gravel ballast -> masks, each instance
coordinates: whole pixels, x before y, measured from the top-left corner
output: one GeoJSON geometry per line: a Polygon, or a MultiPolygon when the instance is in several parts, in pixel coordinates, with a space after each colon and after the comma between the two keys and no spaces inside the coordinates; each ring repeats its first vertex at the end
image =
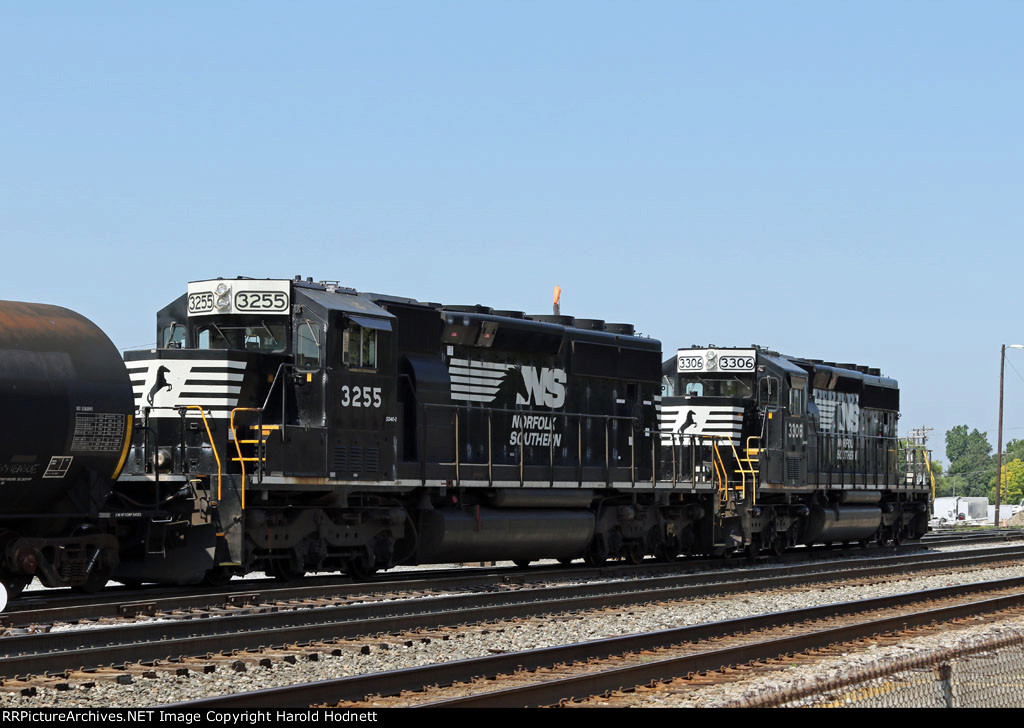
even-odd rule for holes
{"type": "MultiPolygon", "coordinates": [[[[925,576],[886,577],[878,583],[853,586],[825,585],[813,588],[744,594],[633,607],[617,611],[579,613],[458,629],[436,634],[383,636],[375,640],[361,640],[358,645],[298,648],[294,665],[273,656],[270,668],[246,661],[245,671],[234,671],[231,659],[220,663],[215,672],[176,676],[173,671],[156,670],[153,677],[133,676],[132,684],[118,684],[109,679],[73,678],[66,681],[66,690],[39,686],[35,696],[26,696],[17,691],[0,691],[0,707],[148,707],[204,697],[369,673],[616,636],[658,630],[824,604],[858,600],[920,590],[1024,575],[1024,565],[925,576]],[[319,653],[315,662],[306,657],[312,652],[319,653]],[[330,654],[337,647],[339,655],[330,654]]],[[[734,685],[731,689],[707,688],[699,698],[689,697],[671,703],[652,695],[646,704],[663,706],[716,705],[735,699],[740,688],[734,685]]],[[[1024,629],[1020,621],[985,625],[984,630],[1024,629]]],[[[953,546],[942,551],[968,549],[953,546]]]]}

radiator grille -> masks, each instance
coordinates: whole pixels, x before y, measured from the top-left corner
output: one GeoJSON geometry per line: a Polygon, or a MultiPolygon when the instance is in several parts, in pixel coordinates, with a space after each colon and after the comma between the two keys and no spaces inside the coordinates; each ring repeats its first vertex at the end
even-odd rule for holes
{"type": "Polygon", "coordinates": [[[376,474],[379,469],[379,448],[346,447],[340,446],[334,448],[332,464],[332,469],[339,478],[351,477],[355,474],[376,474]]]}

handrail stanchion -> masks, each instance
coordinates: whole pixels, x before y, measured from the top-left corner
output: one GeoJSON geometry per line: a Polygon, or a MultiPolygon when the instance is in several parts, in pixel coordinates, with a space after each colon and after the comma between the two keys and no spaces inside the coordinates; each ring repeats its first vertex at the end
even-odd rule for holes
{"type": "Polygon", "coordinates": [[[196,410],[199,412],[204,424],[217,465],[218,487],[218,503],[222,498],[222,466],[217,449],[212,437],[212,433],[210,429],[209,424],[206,418],[205,411],[202,407],[195,405],[186,405],[181,409],[188,410],[196,410]]]}

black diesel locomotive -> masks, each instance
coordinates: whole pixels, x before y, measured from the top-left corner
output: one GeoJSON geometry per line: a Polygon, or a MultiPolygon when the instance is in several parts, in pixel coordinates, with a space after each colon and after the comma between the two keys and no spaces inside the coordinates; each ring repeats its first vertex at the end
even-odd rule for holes
{"type": "MultiPolygon", "coordinates": [[[[91,580],[215,582],[256,569],[286,580],[317,570],[343,570],[359,578],[394,564],[582,558],[595,565],[615,556],[637,561],[650,554],[667,560],[681,553],[723,554],[811,543],[888,541],[920,536],[926,528],[928,489],[923,479],[906,473],[897,450],[897,384],[871,370],[786,357],[760,349],[685,349],[663,364],[660,342],[636,335],[631,325],[466,306],[450,306],[355,291],[330,282],[236,279],[198,281],[157,315],[158,348],[125,354],[135,414],[121,472],[103,506],[102,531],[120,544],[119,558],[92,565],[91,580]]],[[[25,575],[7,558],[4,580],[25,575]]]]}
{"type": "Polygon", "coordinates": [[[623,552],[639,559],[666,534],[682,533],[702,511],[655,487],[653,468],[658,449],[655,404],[661,377],[660,343],[635,336],[631,325],[419,302],[309,281],[235,279],[191,283],[188,292],[158,314],[159,349],[125,356],[140,414],[125,473],[116,486],[128,503],[149,502],[168,512],[168,517],[142,524],[124,542],[119,578],[193,582],[256,569],[288,579],[309,571],[341,569],[358,576],[399,563],[554,558],[569,560],[584,554],[595,562],[623,552]]]}
{"type": "Polygon", "coordinates": [[[744,546],[751,555],[767,548],[777,553],[797,544],[895,542],[922,536],[927,530],[929,486],[928,470],[901,451],[898,438],[899,394],[897,382],[868,367],[789,357],[758,347],[747,348],[694,347],[681,350],[664,364],[662,398],[659,415],[662,444],[660,473],[692,482],[710,478],[720,484],[713,549],[744,546]]]}

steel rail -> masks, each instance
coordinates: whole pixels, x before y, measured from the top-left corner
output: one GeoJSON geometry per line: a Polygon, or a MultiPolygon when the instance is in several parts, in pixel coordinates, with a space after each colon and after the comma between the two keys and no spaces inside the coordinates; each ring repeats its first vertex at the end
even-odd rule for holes
{"type": "MultiPolygon", "coordinates": [[[[481,588],[491,585],[520,584],[568,577],[578,579],[647,577],[653,574],[705,573],[701,569],[722,569],[732,572],[720,558],[660,563],[649,561],[639,565],[608,564],[600,567],[552,567],[538,566],[528,569],[470,567],[422,572],[400,572],[366,582],[353,582],[346,578],[312,577],[297,584],[281,585],[268,579],[239,580],[223,587],[188,588],[156,586],[140,589],[110,589],[95,595],[69,594],[65,591],[30,592],[9,605],[7,611],[0,615],[0,625],[8,627],[152,614],[191,609],[231,608],[267,602],[324,598],[344,598],[410,590],[436,591],[481,588]]],[[[862,558],[893,560],[942,556],[933,554],[904,555],[922,550],[925,546],[914,543],[900,548],[853,549],[849,552],[823,548],[795,550],[781,557],[765,557],[769,563],[791,563],[830,564],[843,558],[843,554],[855,564],[862,558]]],[[[996,553],[999,548],[974,550],[972,554],[996,553]]],[[[1011,542],[1013,538],[986,537],[983,541],[996,540],[1011,542]]],[[[1024,539],[1023,531],[1010,535],[1024,539]]],[[[940,545],[935,540],[927,545],[940,545]]]]}
{"type": "MultiPolygon", "coordinates": [[[[1024,578],[1016,578],[947,587],[760,615],[560,646],[451,662],[181,702],[162,707],[185,710],[293,707],[361,700],[372,695],[390,695],[516,672],[671,647],[676,645],[805,622],[1011,588],[1024,589],[1024,578]]],[[[657,680],[807,649],[821,645],[822,638],[829,643],[961,616],[1024,605],[1024,592],[1017,594],[877,620],[873,619],[847,627],[819,631],[817,641],[811,634],[770,641],[765,648],[749,645],[680,658],[663,659],[641,665],[624,680],[625,668],[610,671],[603,683],[591,682],[582,690],[566,693],[564,688],[578,678],[552,681],[556,690],[544,694],[543,685],[527,687],[533,694],[525,698],[519,693],[511,702],[499,693],[436,702],[440,706],[468,705],[493,707],[555,704],[565,698],[589,696],[606,690],[631,687],[657,680]]]]}
{"type": "Polygon", "coordinates": [[[961,556],[951,559],[930,559],[913,564],[902,563],[809,573],[798,566],[776,569],[777,574],[753,579],[750,571],[715,575],[693,575],[680,585],[680,577],[663,577],[633,581],[551,586],[482,594],[462,594],[426,599],[408,599],[286,610],[273,609],[241,614],[223,614],[219,616],[11,636],[0,638],[0,677],[12,677],[200,655],[250,649],[281,647],[291,644],[442,627],[579,610],[619,607],[654,601],[668,601],[878,576],[923,568],[950,568],[1018,557],[1019,553],[1002,553],[981,557],[961,556]]]}
{"type": "Polygon", "coordinates": [[[999,597],[922,611],[821,630],[806,634],[791,636],[686,656],[656,660],[640,664],[470,696],[437,701],[417,707],[475,707],[479,708],[520,707],[542,707],[601,694],[614,690],[626,689],[695,673],[716,670],[874,636],[1009,608],[1024,606],[1024,592],[999,597]]]}

